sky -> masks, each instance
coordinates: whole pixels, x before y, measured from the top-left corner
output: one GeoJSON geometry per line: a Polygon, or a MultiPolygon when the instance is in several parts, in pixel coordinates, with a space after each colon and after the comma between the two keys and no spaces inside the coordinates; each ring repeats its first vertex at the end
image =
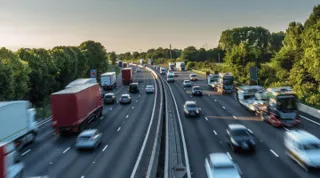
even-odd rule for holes
{"type": "Polygon", "coordinates": [[[170,44],[175,48],[182,49],[189,46],[213,48],[217,46],[222,31],[231,28],[247,26],[261,26],[273,32],[285,31],[290,21],[295,21],[303,23],[307,19],[315,5],[320,4],[320,0],[0,0],[0,47],[5,47],[14,50],[24,47],[33,48],[51,48],[58,45],[71,45],[78,46],[82,41],[93,40],[102,43],[108,52],[113,51],[120,53],[124,52],[143,51],[159,47],[168,48],[170,44]]]}

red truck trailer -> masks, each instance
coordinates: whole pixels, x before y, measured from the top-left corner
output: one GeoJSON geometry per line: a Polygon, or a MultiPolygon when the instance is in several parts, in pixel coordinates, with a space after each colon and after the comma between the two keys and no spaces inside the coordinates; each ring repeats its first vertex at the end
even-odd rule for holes
{"type": "Polygon", "coordinates": [[[132,68],[123,68],[122,71],[122,81],[123,85],[129,84],[132,83],[133,79],[132,68]]]}
{"type": "Polygon", "coordinates": [[[71,132],[78,133],[85,129],[88,123],[93,120],[101,116],[103,107],[102,100],[98,84],[84,84],[69,88],[65,89],[52,94],[51,95],[52,124],[54,129],[57,134],[60,133],[71,132]]]}

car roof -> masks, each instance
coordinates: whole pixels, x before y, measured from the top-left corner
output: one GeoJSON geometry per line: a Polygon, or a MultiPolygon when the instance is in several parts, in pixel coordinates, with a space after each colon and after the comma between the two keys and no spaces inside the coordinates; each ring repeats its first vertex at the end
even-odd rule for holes
{"type": "Polygon", "coordinates": [[[211,153],[209,156],[211,162],[213,166],[226,165],[234,165],[232,161],[226,153],[211,153]]]}
{"type": "Polygon", "coordinates": [[[308,132],[304,130],[290,130],[285,133],[295,140],[300,143],[306,143],[304,144],[311,143],[319,143],[320,145],[320,139],[308,132]]]}
{"type": "Polygon", "coordinates": [[[196,104],[196,102],[194,101],[186,101],[185,104],[196,104]]]}
{"type": "Polygon", "coordinates": [[[131,95],[127,94],[122,94],[121,97],[129,97],[131,95]]]}
{"type": "Polygon", "coordinates": [[[94,135],[97,130],[98,129],[90,129],[82,131],[79,135],[80,137],[83,136],[90,136],[94,135]]]}
{"type": "Polygon", "coordinates": [[[229,124],[228,127],[232,130],[245,129],[247,129],[244,125],[238,124],[229,124]]]}
{"type": "Polygon", "coordinates": [[[51,94],[52,95],[66,94],[70,94],[77,93],[93,86],[98,85],[97,83],[90,83],[92,84],[87,84],[77,85],[73,87],[64,89],[51,94]]]}

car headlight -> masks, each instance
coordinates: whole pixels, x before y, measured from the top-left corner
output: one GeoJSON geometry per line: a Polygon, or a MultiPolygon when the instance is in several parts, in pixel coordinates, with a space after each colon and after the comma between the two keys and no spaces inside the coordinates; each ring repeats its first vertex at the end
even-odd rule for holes
{"type": "Polygon", "coordinates": [[[196,113],[199,113],[199,110],[196,110],[196,113]]]}
{"type": "Polygon", "coordinates": [[[186,113],[189,113],[188,109],[187,111],[186,109],[186,113]]]}
{"type": "Polygon", "coordinates": [[[238,145],[238,143],[232,138],[231,137],[231,141],[234,145],[238,145]]]}

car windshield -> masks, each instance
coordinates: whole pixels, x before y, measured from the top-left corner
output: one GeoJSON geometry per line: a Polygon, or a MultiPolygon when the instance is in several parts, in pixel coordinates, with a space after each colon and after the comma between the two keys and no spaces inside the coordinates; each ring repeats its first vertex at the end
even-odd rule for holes
{"type": "Polygon", "coordinates": [[[86,140],[91,138],[92,137],[88,135],[85,135],[77,137],[82,140],[86,140]]]}
{"type": "Polygon", "coordinates": [[[192,83],[189,81],[184,81],[184,83],[192,83]]]}
{"type": "Polygon", "coordinates": [[[320,150],[320,144],[316,143],[312,144],[306,144],[302,146],[304,150],[309,151],[316,150],[320,150]]]}
{"type": "Polygon", "coordinates": [[[130,97],[128,96],[121,96],[121,98],[125,98],[125,99],[130,97]]]}
{"type": "Polygon", "coordinates": [[[152,89],[154,87],[152,86],[148,86],[146,87],[152,89]]]}
{"type": "Polygon", "coordinates": [[[199,91],[203,90],[199,87],[195,88],[192,89],[195,91],[199,91]]]}
{"type": "Polygon", "coordinates": [[[105,98],[112,98],[114,96],[112,95],[105,95],[105,98]]]}
{"type": "Polygon", "coordinates": [[[197,107],[197,105],[195,104],[188,104],[187,107],[189,109],[196,109],[197,107]]]}
{"type": "Polygon", "coordinates": [[[196,75],[194,74],[192,75],[190,76],[192,77],[196,77],[196,75]]]}
{"type": "Polygon", "coordinates": [[[278,109],[283,111],[290,110],[295,110],[297,109],[296,100],[294,97],[289,97],[285,98],[277,98],[277,107],[278,109]]]}
{"type": "Polygon", "coordinates": [[[248,130],[244,129],[233,129],[235,130],[231,130],[231,135],[235,137],[243,137],[250,136],[250,132],[249,134],[248,130]]]}
{"type": "Polygon", "coordinates": [[[137,85],[130,85],[130,88],[135,89],[137,88],[137,85]]]}

